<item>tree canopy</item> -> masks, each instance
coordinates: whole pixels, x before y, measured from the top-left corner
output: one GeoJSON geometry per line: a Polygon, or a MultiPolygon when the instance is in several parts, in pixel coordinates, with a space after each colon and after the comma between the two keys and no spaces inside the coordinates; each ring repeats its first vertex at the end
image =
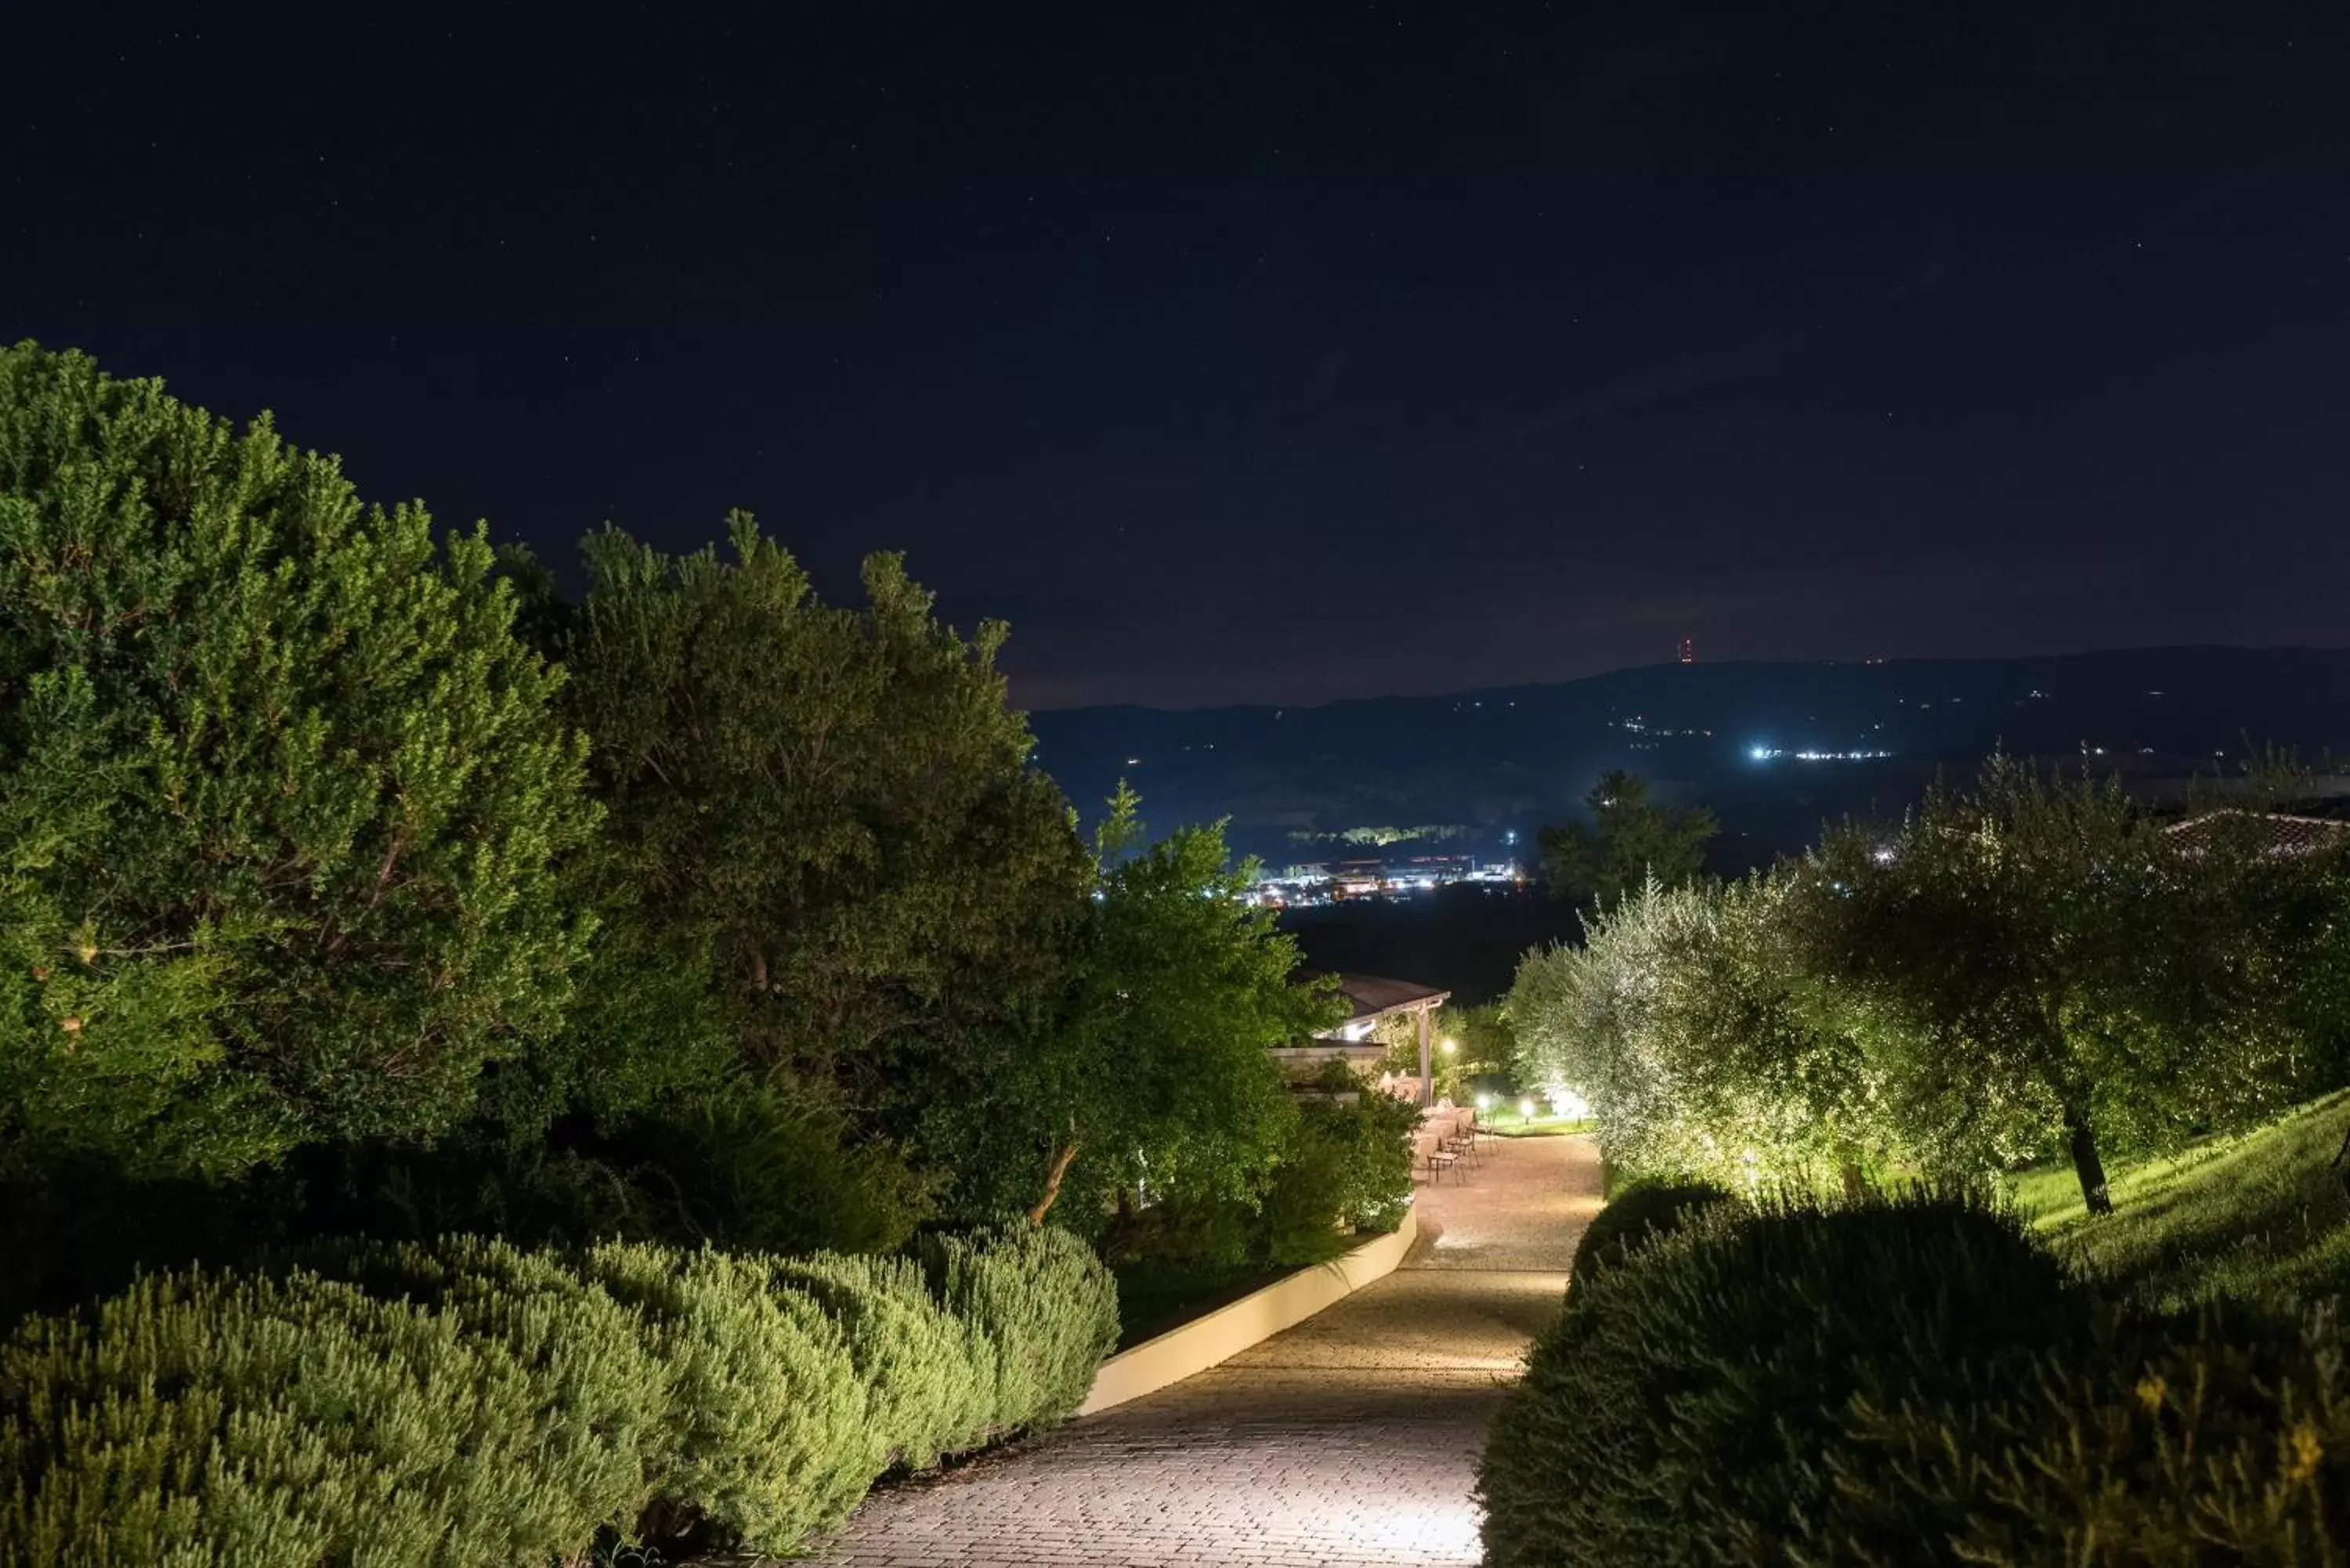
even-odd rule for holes
{"type": "Polygon", "coordinates": [[[1071,1179],[1093,1199],[1149,1189],[1208,1198],[1249,1198],[1266,1173],[1294,1114],[1269,1048],[1295,1043],[1336,1022],[1343,1011],[1328,989],[1298,983],[1295,941],[1275,929],[1274,913],[1246,901],[1253,867],[1232,862],[1220,826],[1184,827],[1144,847],[1137,796],[1122,786],[1097,834],[1097,883],[1054,1028],[1021,1042],[986,1069],[994,1091],[938,1097],[929,1112],[933,1137],[998,1152],[965,1161],[973,1167],[997,1165],[1038,1218],[1052,1210],[1071,1179]]]}
{"type": "Polygon", "coordinates": [[[1813,853],[1728,886],[1647,883],[1588,916],[1586,944],[1534,951],[1522,963],[1511,1002],[1523,1079],[1579,1089],[1597,1108],[1611,1158],[1648,1173],[1814,1184],[1921,1170],[1970,1176],[2065,1150],[2091,1209],[2104,1207],[2104,1152],[2174,1147],[2200,1133],[2240,1127],[2340,1079],[2339,1018],[2324,984],[2343,948],[2345,846],[2278,854],[2256,811],[2206,813],[2184,834],[2127,796],[2116,778],[2061,775],[1995,755],[1968,790],[1939,785],[1899,824],[1850,822],[1830,828],[1813,853]]]}
{"type": "Polygon", "coordinates": [[[920,1170],[920,1184],[951,1198],[964,1175],[915,1142],[923,1105],[947,1083],[969,1088],[957,1058],[1037,1036],[1054,1020],[1087,903],[1091,869],[1066,800],[1028,762],[1032,740],[993,663],[1004,629],[989,622],[969,641],[933,618],[931,597],[889,554],[865,562],[861,606],[826,604],[793,557],[739,512],[728,518],[729,547],[671,557],[608,526],[585,541],[588,591],[576,607],[560,602],[534,562],[510,552],[507,567],[531,588],[532,623],[571,673],[564,711],[591,739],[590,784],[607,812],[604,833],[576,875],[602,929],[570,1028],[530,1086],[543,1116],[576,1104],[608,1125],[649,1115],[693,1127],[741,1121],[746,1095],[776,1103],[754,1122],[799,1144],[864,1145],[867,1180],[903,1186],[868,1158],[886,1142],[920,1170]]]}
{"type": "Polygon", "coordinates": [[[1831,831],[1798,873],[1817,969],[1856,988],[1891,1023],[1881,1052],[1896,1111],[1922,1142],[1964,1160],[2011,1160],[2061,1131],[2091,1210],[2106,1207],[2099,1138],[2113,1133],[2157,1145],[2272,1110],[2304,1085],[2283,958],[2317,938],[2326,909],[2299,890],[2309,865],[2278,860],[2227,836],[2183,841],[2126,796],[2116,777],[2061,776],[2009,756],[1993,756],[1969,792],[1937,786],[1897,832],[1853,823],[1831,831]]]}
{"type": "Polygon", "coordinates": [[[1580,903],[1621,901],[1651,877],[1668,888],[1687,884],[1703,874],[1707,846],[1720,831],[1716,816],[1705,806],[1671,807],[1652,800],[1648,780],[1620,769],[1604,773],[1584,800],[1591,819],[1542,828],[1537,842],[1544,876],[1554,892],[1580,903]]]}
{"type": "Polygon", "coordinates": [[[0,980],[0,1146],[16,1164],[67,1147],[157,1171],[230,1172],[318,1137],[429,1134],[466,1112],[484,1064],[520,1053],[556,1026],[588,929],[557,878],[556,862],[588,838],[597,815],[581,793],[584,747],[552,710],[561,674],[513,636],[514,594],[491,577],[491,547],[477,532],[439,543],[421,507],[364,505],[332,459],[288,448],[264,416],[242,432],[145,381],[109,379],[85,358],[22,345],[0,353],[0,896],[7,950],[0,980]]]}

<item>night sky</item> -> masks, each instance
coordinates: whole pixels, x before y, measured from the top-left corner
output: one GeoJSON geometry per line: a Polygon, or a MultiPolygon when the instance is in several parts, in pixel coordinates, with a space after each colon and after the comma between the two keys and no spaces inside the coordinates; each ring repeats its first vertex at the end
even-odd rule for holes
{"type": "Polygon", "coordinates": [[[673,549],[714,538],[726,506],[752,508],[839,595],[865,550],[900,547],[956,623],[1008,618],[1016,698],[1025,704],[1286,702],[1555,679],[1664,659],[1685,633],[1706,659],[2007,653],[2190,641],[2350,642],[2350,52],[2340,31],[2215,5],[1779,6],[761,6],[724,18],[672,8],[49,6],[16,18],[0,118],[0,335],[79,348],[226,413],[271,408],[297,441],[338,451],[369,496],[421,496],[447,524],[481,517],[569,569],[577,535],[608,518],[673,549]]]}

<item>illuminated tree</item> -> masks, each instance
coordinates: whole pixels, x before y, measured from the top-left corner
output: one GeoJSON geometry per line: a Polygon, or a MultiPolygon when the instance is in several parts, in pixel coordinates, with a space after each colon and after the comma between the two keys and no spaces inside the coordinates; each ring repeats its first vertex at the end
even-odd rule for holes
{"type": "Polygon", "coordinates": [[[1601,1125],[1600,1137],[1610,1158],[1628,1168],[1652,1172],[1690,1170],[1711,1162],[1704,1143],[1709,1133],[1688,1114],[1681,1065],[1662,1024],[1667,992],[1704,905],[1702,894],[1647,880],[1629,896],[1586,916],[1587,940],[1582,946],[1557,945],[1528,954],[1521,963],[1508,1002],[1519,1050],[1517,1071],[1520,1084],[1575,1090],[1590,1104],[1601,1125]]]}
{"type": "Polygon", "coordinates": [[[1677,1063],[1685,1113],[1763,1177],[1816,1186],[1833,1174],[1850,1195],[1871,1176],[1904,1162],[1911,1153],[1887,1107],[1877,1020],[1846,990],[1813,972],[1805,964],[1802,900],[1788,868],[1723,886],[1703,897],[1686,929],[1658,1011],[1659,1025],[1677,1063]]]}
{"type": "Polygon", "coordinates": [[[1630,1170],[1758,1185],[1765,1181],[1814,1185],[1836,1176],[1849,1188],[1898,1156],[1861,1022],[1835,993],[1804,971],[1790,887],[1779,877],[1756,877],[1724,888],[1667,888],[1654,881],[1589,917],[1587,942],[1527,955],[1508,1003],[1519,1043],[1521,1082],[1576,1089],[1592,1105],[1609,1158],[1630,1170]]]}
{"type": "Polygon", "coordinates": [[[22,346],[0,353],[0,1163],[23,1169],[64,1150],[100,1155],[140,1171],[228,1173],[314,1138],[432,1134],[470,1108],[484,1064],[524,1052],[557,1023],[587,933],[554,868],[595,822],[580,791],[583,749],[551,708],[561,675],[510,634],[514,595],[490,579],[491,548],[478,534],[437,542],[421,508],[363,506],[332,459],[288,448],[265,416],[242,432],[144,380],[111,380],[86,358],[22,346]]]}
{"type": "Polygon", "coordinates": [[[1978,1166],[2014,1160],[2061,1139],[2092,1212],[2110,1210],[2101,1151],[2108,1137],[2155,1147],[2265,1115],[2308,1087],[2308,1052],[2293,1020],[2293,956],[2319,934],[2323,902],[2302,896],[2299,871],[2229,831],[2192,841],[2167,832],[2123,794],[2117,778],[2062,778],[1999,755],[1967,794],[1938,786],[1897,834],[1852,824],[1829,833],[1801,875],[1812,965],[1855,988],[1882,1025],[1876,1036],[1891,1113],[1940,1160],[1978,1166]]]}

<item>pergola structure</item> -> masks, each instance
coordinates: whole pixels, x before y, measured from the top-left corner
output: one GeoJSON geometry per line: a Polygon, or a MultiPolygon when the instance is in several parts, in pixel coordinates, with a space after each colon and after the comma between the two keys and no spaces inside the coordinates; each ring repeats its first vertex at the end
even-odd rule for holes
{"type": "Polygon", "coordinates": [[[1350,1009],[1349,1016],[1335,1027],[1319,1033],[1311,1045],[1281,1050],[1274,1054],[1303,1067],[1335,1059],[1346,1061],[1360,1074],[1378,1064],[1387,1047],[1370,1041],[1375,1027],[1383,1019],[1409,1012],[1415,1019],[1419,1065],[1419,1103],[1427,1106],[1433,1099],[1431,1013],[1450,998],[1450,991],[1406,981],[1354,973],[1340,973],[1330,977],[1350,1009]]]}

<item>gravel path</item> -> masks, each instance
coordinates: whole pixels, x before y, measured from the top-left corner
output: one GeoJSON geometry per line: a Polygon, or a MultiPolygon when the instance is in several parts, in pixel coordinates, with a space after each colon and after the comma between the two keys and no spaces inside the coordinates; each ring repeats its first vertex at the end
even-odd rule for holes
{"type": "Polygon", "coordinates": [[[1470,1494],[1484,1428],[1529,1339],[1557,1312],[1576,1234],[1601,1203],[1598,1157],[1588,1137],[1490,1140],[1478,1170],[1419,1190],[1420,1240],[1402,1269],[1291,1330],[1182,1383],[944,1476],[889,1490],[871,1498],[819,1561],[864,1568],[957,1568],[961,1565],[1280,1565],[1288,1568],[1476,1563],[1478,1519],[1470,1494]]]}

